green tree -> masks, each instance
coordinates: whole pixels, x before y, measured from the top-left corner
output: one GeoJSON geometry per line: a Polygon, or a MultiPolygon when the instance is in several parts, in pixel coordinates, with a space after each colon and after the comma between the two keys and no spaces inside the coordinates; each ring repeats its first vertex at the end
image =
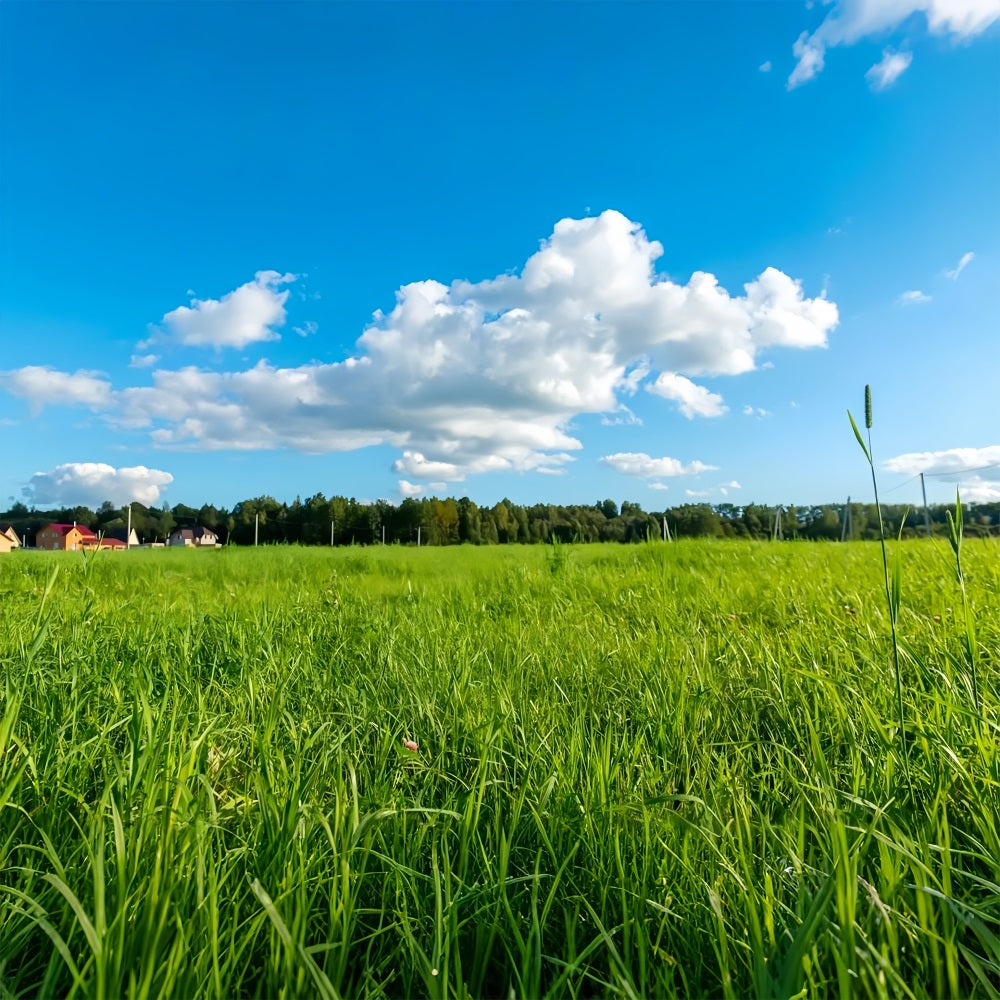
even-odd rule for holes
{"type": "Polygon", "coordinates": [[[481,544],[481,519],[478,506],[467,497],[463,497],[458,501],[459,521],[458,532],[460,541],[475,544],[481,544]]]}

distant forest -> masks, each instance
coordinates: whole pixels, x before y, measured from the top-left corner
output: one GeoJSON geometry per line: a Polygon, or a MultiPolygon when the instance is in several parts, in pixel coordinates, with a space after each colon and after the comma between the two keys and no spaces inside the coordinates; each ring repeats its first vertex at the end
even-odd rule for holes
{"type": "MultiPolygon", "coordinates": [[[[141,543],[163,542],[174,529],[200,525],[214,530],[224,544],[253,545],[256,529],[258,544],[361,545],[385,543],[437,545],[567,542],[634,542],[663,537],[665,521],[671,537],[773,538],[814,540],[871,539],[879,537],[875,504],[852,503],[845,533],[846,504],[813,506],[691,503],[648,513],[637,502],[607,499],[590,505],[518,505],[504,498],[493,506],[479,506],[467,497],[406,499],[397,505],[381,500],[368,504],[339,496],[328,499],[321,492],[304,501],[297,498],[290,504],[265,496],[239,502],[230,510],[206,504],[198,508],[180,504],[160,508],[131,504],[131,524],[141,543]]],[[[30,547],[39,528],[50,522],[77,522],[106,535],[125,532],[129,509],[104,502],[96,511],[83,507],[42,510],[16,503],[0,515],[0,522],[10,523],[30,547]]],[[[887,534],[896,535],[904,518],[903,536],[916,536],[925,533],[924,509],[897,505],[881,505],[887,534]]],[[[1000,502],[964,506],[966,535],[987,536],[1000,531],[1000,502]]],[[[947,534],[947,505],[933,505],[929,510],[932,534],[947,534]]]]}

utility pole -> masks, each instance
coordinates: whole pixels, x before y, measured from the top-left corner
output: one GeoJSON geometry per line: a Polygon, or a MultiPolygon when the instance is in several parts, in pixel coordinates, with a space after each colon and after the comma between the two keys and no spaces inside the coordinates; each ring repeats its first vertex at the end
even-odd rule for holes
{"type": "Polygon", "coordinates": [[[663,537],[665,541],[672,541],[670,531],[666,516],[664,515],[662,519],[663,529],[663,537]]]}
{"type": "Polygon", "coordinates": [[[127,528],[126,541],[126,549],[130,549],[131,527],[131,502],[128,506],[127,528]]]}
{"type": "Polygon", "coordinates": [[[385,541],[385,527],[384,522],[381,527],[381,543],[384,547],[385,541]]]}
{"type": "Polygon", "coordinates": [[[924,511],[924,517],[927,537],[931,537],[931,529],[928,505],[927,502],[924,476],[924,472],[920,472],[920,477],[924,511]]]}
{"type": "Polygon", "coordinates": [[[259,514],[255,513],[255,521],[254,542],[254,546],[257,547],[258,543],[259,516],[259,514]]]}
{"type": "Polygon", "coordinates": [[[421,543],[421,526],[418,525],[417,530],[417,547],[420,547],[421,543]]]}
{"type": "Polygon", "coordinates": [[[772,541],[783,540],[783,532],[781,518],[782,509],[780,504],[776,509],[774,526],[772,536],[772,541]]]}
{"type": "Polygon", "coordinates": [[[330,547],[334,546],[335,532],[335,520],[331,520],[330,533],[330,547]]]}
{"type": "Polygon", "coordinates": [[[847,536],[851,517],[851,503],[849,495],[844,510],[844,514],[842,520],[842,525],[841,542],[843,542],[847,536]]]}

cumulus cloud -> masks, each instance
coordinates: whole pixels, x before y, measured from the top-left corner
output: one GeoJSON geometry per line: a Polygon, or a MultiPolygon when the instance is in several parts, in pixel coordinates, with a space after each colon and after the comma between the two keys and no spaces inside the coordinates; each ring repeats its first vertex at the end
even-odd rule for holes
{"type": "MultiPolygon", "coordinates": [[[[649,379],[694,413],[717,410],[722,402],[690,378],[740,374],[758,368],[763,351],[824,347],[839,318],[836,305],[822,296],[807,298],[797,280],[770,267],[733,295],[710,273],[697,270],[685,284],[670,280],[654,269],[664,248],[622,213],[607,211],[596,217],[561,220],[519,272],[481,281],[415,281],[399,289],[391,312],[377,312],[358,340],[354,354],[343,361],[279,368],[262,361],[248,370],[221,372],[192,367],[152,370],[149,384],[124,387],[106,398],[107,419],[119,428],[145,431],[159,447],[177,449],[257,449],[289,447],[305,452],[343,451],[386,444],[401,452],[395,469],[404,481],[457,481],[469,474],[502,470],[557,473],[582,446],[570,429],[579,414],[625,414],[622,401],[649,379]]],[[[238,290],[209,308],[198,302],[172,322],[173,335],[191,342],[237,345],[260,339],[284,316],[281,284],[292,277],[264,271],[251,301],[266,303],[245,327],[219,320],[238,290]]]]}
{"type": "Polygon", "coordinates": [[[883,58],[866,72],[865,77],[874,92],[879,92],[892,86],[895,82],[911,64],[912,54],[908,52],[897,52],[888,47],[883,50],[883,58]]]}
{"type": "Polygon", "coordinates": [[[979,471],[985,468],[1000,465],[1000,444],[978,448],[956,448],[939,451],[906,453],[886,460],[883,465],[889,471],[911,476],[923,473],[938,476],[961,476],[964,472],[979,471]]]}
{"type": "Polygon", "coordinates": [[[920,290],[909,290],[901,293],[897,300],[897,304],[904,306],[923,304],[930,302],[932,297],[920,290]]]}
{"type": "Polygon", "coordinates": [[[53,505],[64,506],[81,505],[95,507],[107,500],[117,507],[136,501],[148,506],[157,503],[164,489],[173,481],[173,475],[164,471],[141,466],[117,468],[104,463],[74,462],[60,465],[49,471],[36,473],[22,489],[24,496],[36,505],[53,505]]]}
{"type": "Polygon", "coordinates": [[[736,480],[732,480],[722,485],[729,489],[742,489],[741,484],[736,480]]]}
{"type": "Polygon", "coordinates": [[[918,452],[902,454],[886,460],[882,465],[889,471],[911,476],[922,473],[942,480],[960,484],[963,501],[971,502],[988,502],[1000,500],[1000,476],[996,471],[1000,466],[1000,444],[977,448],[956,448],[930,452],[918,452]],[[993,471],[993,476],[984,476],[980,473],[993,471]]]}
{"type": "Polygon", "coordinates": [[[665,477],[674,477],[699,474],[706,471],[714,471],[717,467],[706,464],[698,460],[685,464],[679,460],[671,457],[654,458],[644,453],[618,453],[602,457],[600,461],[622,474],[644,478],[665,477]]]}
{"type": "Polygon", "coordinates": [[[27,366],[14,370],[0,372],[0,388],[15,396],[27,401],[33,413],[38,413],[45,405],[79,405],[95,410],[107,409],[113,403],[112,384],[98,372],[79,370],[74,373],[61,372],[46,366],[27,366]]]}
{"type": "Polygon", "coordinates": [[[974,475],[962,481],[961,493],[963,501],[974,503],[994,502],[1000,500],[1000,480],[990,480],[974,475]]]}
{"type": "Polygon", "coordinates": [[[677,401],[680,412],[686,417],[691,419],[697,416],[708,417],[720,416],[726,412],[727,408],[721,395],[712,392],[705,387],[697,384],[683,376],[670,372],[664,372],[651,384],[646,387],[648,391],[664,398],[677,401]]]}
{"type": "Polygon", "coordinates": [[[424,494],[429,494],[437,492],[444,492],[447,488],[448,483],[442,482],[433,482],[425,484],[415,484],[405,480],[399,480],[398,485],[399,492],[404,498],[408,497],[412,498],[424,494]]]}
{"type": "Polygon", "coordinates": [[[454,464],[445,462],[434,462],[426,460],[421,453],[405,450],[401,458],[395,461],[393,465],[393,471],[397,473],[404,473],[419,478],[437,478],[447,481],[461,480],[463,475],[460,469],[454,464]]]}
{"type": "MultiPolygon", "coordinates": [[[[824,20],[813,33],[803,31],[792,47],[796,64],[786,83],[790,90],[814,78],[824,69],[826,51],[837,46],[853,44],[863,38],[883,35],[897,28],[914,15],[921,15],[930,33],[953,38],[957,41],[968,41],[983,32],[1000,17],[1000,0],[834,0],[824,20]]],[[[896,54],[896,59],[888,64],[884,53],[885,70],[891,76],[885,87],[909,66],[909,57],[896,54]]],[[[876,71],[875,82],[880,77],[876,71]]]]}
{"type": "MultiPolygon", "coordinates": [[[[190,306],[180,306],[164,315],[159,329],[154,329],[150,338],[140,344],[141,348],[160,341],[172,341],[186,346],[231,347],[241,349],[252,343],[281,339],[276,328],[283,326],[286,318],[285,305],[289,292],[281,287],[297,280],[295,275],[269,270],[257,271],[253,280],[224,295],[219,299],[200,300],[192,296],[190,306]]],[[[315,331],[306,324],[304,336],[315,331]]]]}
{"type": "Polygon", "coordinates": [[[974,258],[975,256],[974,252],[970,251],[962,255],[955,267],[948,269],[944,272],[945,276],[955,282],[963,271],[974,258]]]}
{"type": "Polygon", "coordinates": [[[742,409],[743,415],[761,419],[771,415],[769,411],[763,408],[757,407],[747,404],[742,409]]]}

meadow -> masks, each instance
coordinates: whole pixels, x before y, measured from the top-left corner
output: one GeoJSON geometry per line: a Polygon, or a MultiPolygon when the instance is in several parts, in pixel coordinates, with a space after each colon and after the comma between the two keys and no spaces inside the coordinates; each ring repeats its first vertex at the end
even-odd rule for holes
{"type": "Polygon", "coordinates": [[[855,997],[996,997],[1000,988],[1000,779],[997,700],[1000,639],[1000,545],[989,539],[964,544],[969,620],[946,542],[903,542],[898,630],[901,686],[898,693],[878,545],[691,541],[632,545],[219,550],[75,554],[15,553],[0,559],[0,997],[855,997]]]}

